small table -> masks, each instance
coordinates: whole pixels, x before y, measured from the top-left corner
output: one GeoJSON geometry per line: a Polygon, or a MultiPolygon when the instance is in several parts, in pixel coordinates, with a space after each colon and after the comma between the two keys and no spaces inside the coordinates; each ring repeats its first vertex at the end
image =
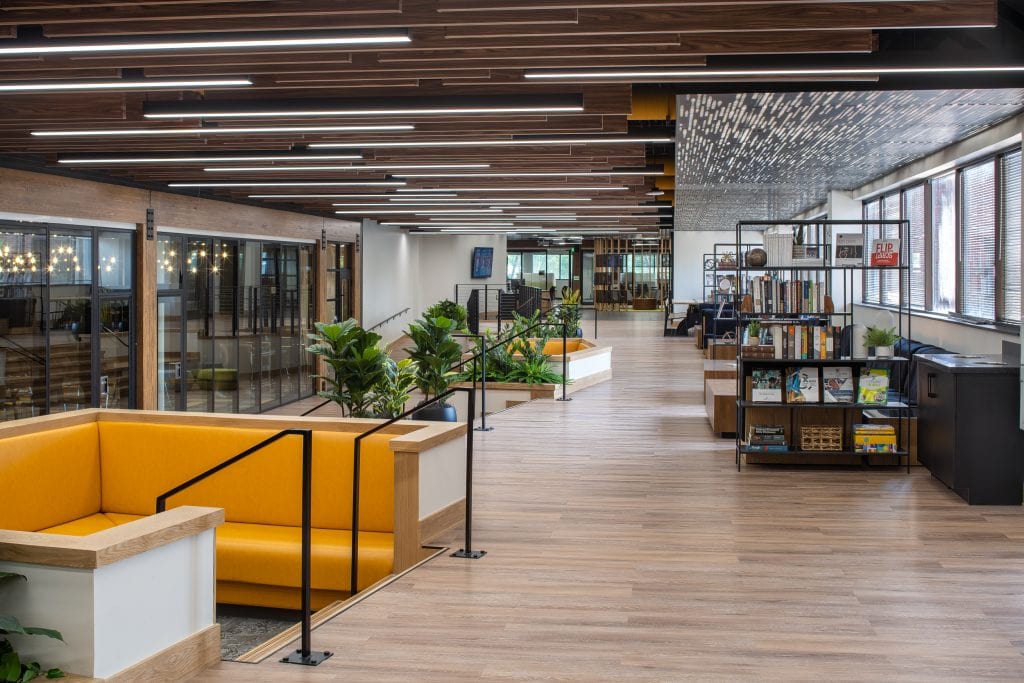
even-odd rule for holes
{"type": "Polygon", "coordinates": [[[737,408],[736,404],[737,398],[735,380],[713,379],[706,381],[705,392],[705,404],[709,422],[713,432],[723,436],[727,434],[734,434],[736,429],[737,415],[737,408]]]}

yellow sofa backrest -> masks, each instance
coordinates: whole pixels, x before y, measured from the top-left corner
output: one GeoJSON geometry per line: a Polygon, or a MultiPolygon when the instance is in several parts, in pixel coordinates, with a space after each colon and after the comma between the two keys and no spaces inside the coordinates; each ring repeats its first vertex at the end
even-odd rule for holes
{"type": "MultiPolygon", "coordinates": [[[[562,341],[560,340],[549,340],[545,345],[543,352],[548,355],[562,355],[562,341]]],[[[571,339],[566,341],[566,353],[572,353],[578,351],[580,347],[580,341],[577,339],[571,339]]]]}
{"type": "MultiPolygon", "coordinates": [[[[157,496],[277,433],[276,429],[233,428],[101,421],[99,427],[102,479],[102,511],[141,515],[154,514],[157,496]]],[[[168,508],[186,505],[224,507],[226,521],[298,527],[301,523],[301,436],[288,436],[167,500],[168,508]]],[[[351,529],[352,446],[356,434],[340,432],[313,432],[313,527],[328,529],[351,529]]],[[[394,459],[387,444],[392,436],[376,435],[363,441],[361,464],[360,530],[393,532],[394,459]]]]}
{"type": "Polygon", "coordinates": [[[0,528],[21,531],[36,531],[100,512],[100,460],[96,423],[64,427],[0,440],[0,528]]]}

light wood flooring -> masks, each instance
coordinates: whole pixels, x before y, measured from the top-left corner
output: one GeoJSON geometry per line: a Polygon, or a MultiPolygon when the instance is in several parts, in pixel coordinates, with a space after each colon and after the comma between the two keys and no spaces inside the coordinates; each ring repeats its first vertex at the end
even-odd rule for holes
{"type": "MultiPolygon", "coordinates": [[[[1024,680],[1024,509],[968,506],[919,467],[910,475],[898,470],[748,468],[736,473],[732,442],[712,436],[702,406],[702,360],[690,339],[662,338],[658,319],[624,315],[601,325],[599,341],[614,345],[614,380],[576,394],[570,403],[535,402],[491,417],[495,431],[477,435],[475,544],[489,553],[479,561],[439,557],[314,632],[314,648],[334,650],[335,657],[314,670],[279,664],[276,656],[256,665],[221,663],[197,681],[423,681],[552,679],[585,681],[828,680],[1024,680]]],[[[457,530],[438,540],[457,549],[463,544],[457,530]]]]}

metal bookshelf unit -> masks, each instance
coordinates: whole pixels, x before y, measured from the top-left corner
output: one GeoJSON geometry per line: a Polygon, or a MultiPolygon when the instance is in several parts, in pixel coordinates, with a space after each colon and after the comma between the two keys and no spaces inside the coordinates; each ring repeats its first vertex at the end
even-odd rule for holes
{"type": "Polygon", "coordinates": [[[777,221],[740,221],[736,227],[737,263],[733,304],[736,312],[737,388],[736,468],[740,470],[744,461],[750,464],[810,465],[905,466],[909,474],[911,461],[907,439],[912,397],[892,397],[893,377],[906,375],[910,364],[902,357],[851,356],[856,348],[854,300],[856,278],[875,272],[880,277],[896,277],[899,300],[894,312],[897,336],[910,337],[910,319],[905,290],[909,276],[909,220],[859,220],[777,221]],[[814,238],[812,242],[801,240],[799,258],[792,247],[760,246],[768,252],[767,263],[752,267],[740,238],[743,230],[786,228],[814,238]],[[855,447],[853,425],[866,423],[865,410],[883,411],[883,422],[895,428],[896,449],[885,452],[869,452],[855,447]],[[889,371],[889,390],[886,403],[857,403],[860,372],[866,368],[881,368],[889,371]],[[787,402],[787,369],[812,367],[817,374],[818,401],[787,402]],[[822,368],[850,367],[853,402],[825,402],[825,384],[822,368]],[[870,266],[871,230],[900,241],[898,266],[870,266]],[[863,251],[860,265],[833,265],[834,237],[839,234],[860,234],[863,251]],[[754,371],[777,371],[780,378],[780,401],[754,401],[752,389],[754,371]],[[748,435],[753,427],[784,427],[785,442],[770,449],[748,445],[748,435]],[[755,321],[779,334],[785,331],[782,345],[773,336],[772,345],[743,344],[744,332],[755,321]],[[817,342],[820,351],[801,357],[805,343],[813,350],[817,342]],[[822,448],[821,434],[832,436],[822,448]],[[794,339],[789,334],[790,329],[799,333],[794,339]]]}

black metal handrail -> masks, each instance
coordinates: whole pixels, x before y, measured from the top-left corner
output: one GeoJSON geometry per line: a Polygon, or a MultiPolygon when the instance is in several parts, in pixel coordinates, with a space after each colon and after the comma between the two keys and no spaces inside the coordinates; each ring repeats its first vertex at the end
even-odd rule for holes
{"type": "Polygon", "coordinates": [[[412,309],[409,307],[407,307],[402,310],[390,316],[382,321],[371,327],[367,328],[366,331],[370,332],[380,328],[392,321],[408,313],[412,309]]]}
{"type": "Polygon", "coordinates": [[[302,436],[301,553],[301,634],[300,649],[281,662],[315,666],[331,656],[331,652],[311,652],[311,539],[312,517],[312,430],[292,428],[283,430],[156,497],[156,510],[158,514],[165,511],[167,499],[224,470],[287,436],[302,436]]]}
{"type": "Polygon", "coordinates": [[[112,335],[114,339],[121,343],[125,348],[130,348],[130,344],[120,337],[118,331],[115,330],[107,326],[101,324],[101,331],[106,332],[112,335]]]}
{"type": "Polygon", "coordinates": [[[427,406],[440,402],[460,391],[467,392],[468,409],[467,450],[467,499],[466,522],[466,552],[471,552],[472,487],[473,423],[475,416],[475,390],[463,387],[453,387],[442,393],[360,434],[355,438],[353,446],[353,470],[352,515],[350,590],[351,595],[358,594],[358,542],[361,465],[361,446],[364,439],[375,434],[409,416],[427,406]]]}

